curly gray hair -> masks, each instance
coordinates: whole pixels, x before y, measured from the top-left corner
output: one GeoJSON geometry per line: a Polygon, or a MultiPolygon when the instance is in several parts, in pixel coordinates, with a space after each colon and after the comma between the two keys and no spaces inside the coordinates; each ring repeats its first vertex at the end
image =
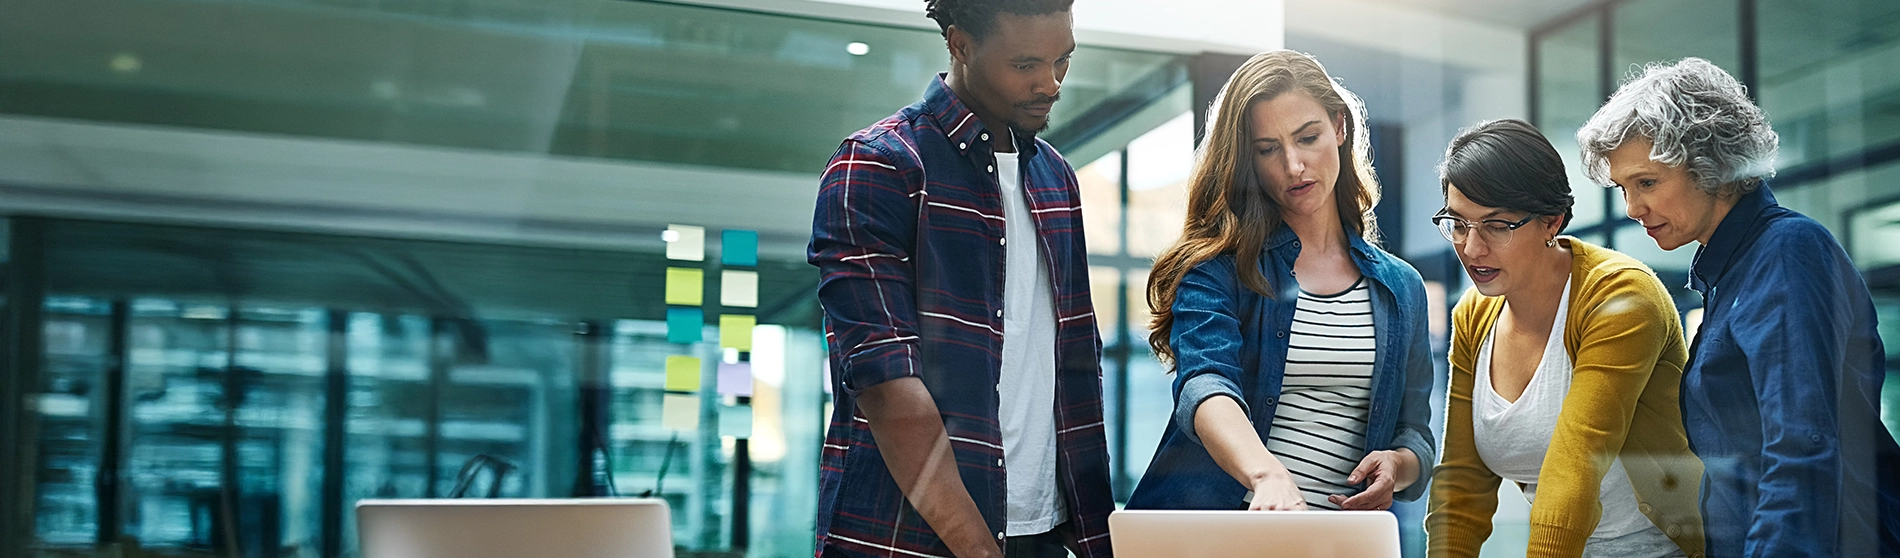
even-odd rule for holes
{"type": "Polygon", "coordinates": [[[1641,75],[1623,84],[1576,134],[1588,176],[1601,185],[1612,186],[1607,154],[1636,136],[1652,141],[1650,160],[1685,169],[1700,190],[1716,196],[1745,194],[1758,188],[1764,179],[1772,177],[1779,142],[1764,113],[1746,96],[1745,87],[1729,74],[1705,59],[1690,57],[1674,63],[1650,63],[1643,68],[1641,75]]]}

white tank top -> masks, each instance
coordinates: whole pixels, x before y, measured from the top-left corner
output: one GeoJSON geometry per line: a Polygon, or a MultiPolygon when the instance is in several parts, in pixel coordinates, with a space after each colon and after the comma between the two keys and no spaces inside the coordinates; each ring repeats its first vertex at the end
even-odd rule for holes
{"type": "MultiPolygon", "coordinates": [[[[1573,363],[1563,343],[1571,287],[1567,281],[1542,358],[1523,394],[1513,403],[1497,393],[1491,381],[1491,365],[1496,325],[1487,333],[1477,360],[1473,407],[1475,448],[1486,466],[1502,478],[1523,485],[1526,501],[1534,502],[1539,474],[1572,381],[1573,363]]],[[[1619,457],[1613,462],[1600,487],[1601,520],[1583,550],[1586,557],[1628,557],[1632,558],[1681,556],[1681,550],[1639,510],[1634,489],[1619,457]]]]}

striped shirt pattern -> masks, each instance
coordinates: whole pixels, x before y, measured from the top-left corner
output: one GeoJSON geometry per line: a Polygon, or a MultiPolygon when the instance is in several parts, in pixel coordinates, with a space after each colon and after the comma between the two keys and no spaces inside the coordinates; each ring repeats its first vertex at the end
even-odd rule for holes
{"type": "MultiPolygon", "coordinates": [[[[999,408],[1004,315],[1006,224],[990,134],[1009,133],[1006,127],[989,128],[953,94],[940,75],[928,85],[924,99],[846,138],[822,174],[807,261],[819,268],[818,298],[823,311],[835,399],[822,453],[816,530],[817,554],[919,558],[951,555],[946,546],[909,503],[885,465],[867,419],[855,404],[859,391],[897,378],[920,377],[937,405],[965,487],[999,541],[1004,537],[1007,493],[999,408]]],[[[1103,417],[1099,338],[1092,307],[1078,185],[1072,169],[1046,141],[1016,136],[1022,186],[1048,268],[1055,306],[1057,488],[1069,509],[1064,521],[1077,538],[1079,558],[1110,555],[1106,518],[1114,509],[1103,417]]]]}
{"type": "Polygon", "coordinates": [[[1300,292],[1291,329],[1282,391],[1269,434],[1268,448],[1289,470],[1311,509],[1341,509],[1327,500],[1328,495],[1352,495],[1360,491],[1345,481],[1366,453],[1364,439],[1367,428],[1376,345],[1370,291],[1363,278],[1347,291],[1330,296],[1300,292]]]}

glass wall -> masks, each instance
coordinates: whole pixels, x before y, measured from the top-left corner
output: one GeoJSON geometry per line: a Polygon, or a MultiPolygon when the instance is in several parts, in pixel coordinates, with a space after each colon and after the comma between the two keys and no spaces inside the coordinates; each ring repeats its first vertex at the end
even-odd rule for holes
{"type": "MultiPolygon", "coordinates": [[[[714,383],[705,384],[698,426],[663,426],[661,399],[666,357],[684,353],[715,364],[725,357],[714,342],[670,344],[663,321],[612,316],[649,314],[662,288],[647,270],[666,266],[658,256],[203,228],[34,219],[45,225],[44,368],[35,398],[32,549],[53,555],[64,550],[104,547],[179,555],[356,556],[353,503],[362,498],[655,496],[673,503],[676,543],[686,552],[752,548],[765,557],[809,553],[820,429],[822,344],[808,302],[761,316],[773,325],[754,328],[749,477],[733,479],[736,437],[720,429],[714,383]],[[603,439],[588,440],[580,400],[590,388],[586,350],[604,342],[612,404],[603,439]],[[745,542],[733,541],[733,482],[749,484],[750,534],[745,542]],[[548,302],[543,311],[511,310],[498,292],[548,302]],[[106,275],[90,270],[125,269],[136,260],[142,273],[106,275]],[[592,323],[607,323],[604,341],[589,341],[592,323]],[[306,290],[308,284],[333,284],[352,293],[306,290]],[[497,260],[519,264],[498,269],[483,264],[497,260]],[[562,303],[595,307],[584,314],[562,303]],[[401,296],[420,288],[430,297],[401,296]]],[[[762,298],[803,298],[815,273],[801,262],[762,262],[762,298]]],[[[705,339],[719,339],[718,327],[706,326],[705,339]]]]}
{"type": "MultiPolygon", "coordinates": [[[[355,503],[368,498],[663,497],[672,507],[674,541],[684,556],[810,556],[821,443],[829,403],[815,269],[803,262],[817,175],[842,138],[914,102],[948,57],[934,27],[861,23],[646,0],[378,2],[349,1],[17,0],[0,20],[0,309],[0,352],[9,364],[4,445],[24,466],[6,481],[0,556],[357,556],[355,503]],[[720,232],[757,231],[757,299],[744,307],[721,298],[720,232]],[[704,271],[699,341],[677,342],[665,294],[669,266],[704,271]],[[661,232],[676,223],[706,227],[706,261],[667,260],[661,232]],[[718,313],[755,315],[749,351],[724,347],[718,313]],[[750,365],[751,390],[739,394],[720,383],[722,367],[750,365]],[[698,359],[698,387],[676,385],[668,361],[698,359]]],[[[1139,475],[1165,421],[1168,378],[1145,351],[1144,261],[1178,232],[1191,139],[1186,56],[1086,44],[1078,48],[1045,139],[1079,164],[1097,304],[1112,357],[1105,361],[1122,497],[1139,475]]]]}

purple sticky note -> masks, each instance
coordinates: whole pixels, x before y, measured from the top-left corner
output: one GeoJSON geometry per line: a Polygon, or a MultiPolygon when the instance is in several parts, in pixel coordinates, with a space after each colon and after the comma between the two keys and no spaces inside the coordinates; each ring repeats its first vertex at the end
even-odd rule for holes
{"type": "Polygon", "coordinates": [[[753,379],[751,366],[749,362],[730,363],[720,362],[719,367],[717,389],[720,394],[729,396],[748,397],[753,396],[753,379]]]}

